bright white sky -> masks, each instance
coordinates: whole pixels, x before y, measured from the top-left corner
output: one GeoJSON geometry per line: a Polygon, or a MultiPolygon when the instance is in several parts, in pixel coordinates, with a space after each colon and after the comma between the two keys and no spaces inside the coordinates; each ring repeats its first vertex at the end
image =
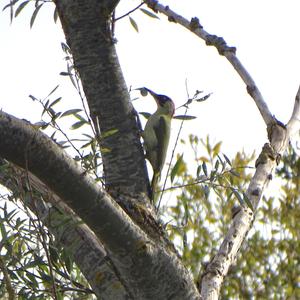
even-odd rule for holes
{"type": "MultiPolygon", "coordinates": [[[[203,41],[178,25],[168,22],[164,16],[160,14],[160,20],[152,19],[139,12],[135,12],[132,16],[139,25],[139,34],[134,31],[127,17],[118,22],[116,30],[118,52],[128,86],[137,87],[146,86],[157,92],[170,96],[178,106],[186,101],[185,79],[187,79],[191,96],[196,89],[214,93],[208,101],[192,105],[189,114],[197,116],[197,120],[185,122],[184,129],[185,134],[192,132],[203,137],[210,133],[213,141],[223,141],[223,151],[232,155],[243,148],[250,154],[253,150],[259,151],[266,140],[266,130],[261,117],[253,101],[247,94],[244,84],[224,57],[219,56],[215,48],[205,46],[203,41]]],[[[288,121],[293,107],[294,98],[300,82],[300,20],[299,16],[300,4],[299,0],[243,0],[174,0],[161,2],[189,19],[196,15],[206,31],[223,37],[229,45],[237,47],[237,55],[253,77],[261,91],[272,113],[284,123],[288,121]]],[[[32,7],[26,7],[19,17],[10,25],[8,10],[0,13],[0,32],[1,36],[0,59],[1,70],[0,75],[0,109],[17,116],[35,122],[40,120],[40,106],[28,98],[29,93],[42,99],[59,83],[61,88],[54,95],[63,97],[66,108],[79,107],[79,100],[68,79],[59,75],[66,67],[60,45],[64,39],[61,27],[53,23],[53,4],[47,4],[41,10],[32,29],[29,28],[30,17],[33,11],[32,7]]],[[[156,107],[150,98],[142,98],[134,103],[137,110],[152,112],[156,107]]],[[[116,16],[123,14],[141,2],[122,0],[116,16]]],[[[176,135],[176,125],[173,126],[173,135],[176,135]]],[[[3,1],[1,8],[9,1],[3,1]]]]}

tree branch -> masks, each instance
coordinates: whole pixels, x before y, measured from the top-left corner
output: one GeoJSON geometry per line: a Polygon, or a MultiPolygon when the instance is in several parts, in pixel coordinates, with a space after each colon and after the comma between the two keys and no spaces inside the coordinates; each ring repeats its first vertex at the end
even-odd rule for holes
{"type": "Polygon", "coordinates": [[[97,132],[102,152],[106,189],[112,195],[121,193],[135,195],[148,194],[149,181],[139,132],[134,111],[118,59],[110,26],[110,15],[106,11],[111,11],[108,6],[110,1],[86,0],[72,1],[63,0],[55,2],[57,9],[68,44],[72,52],[75,67],[80,75],[83,87],[89,107],[92,119],[97,132]],[[115,134],[109,135],[103,140],[100,135],[115,129],[115,134]]]}
{"type": "Polygon", "coordinates": [[[0,175],[0,184],[4,186],[12,192],[16,198],[22,198],[20,189],[26,190],[29,185],[34,193],[25,201],[30,210],[37,214],[44,224],[55,237],[56,241],[68,250],[76,264],[87,279],[98,298],[103,297],[106,299],[125,299],[129,297],[120,280],[115,273],[105,250],[99,241],[93,233],[74,213],[66,204],[35,176],[25,171],[20,168],[0,159],[0,167],[9,164],[9,168],[4,168],[0,175]],[[15,179],[14,181],[10,180],[11,176],[15,179]],[[99,274],[101,274],[101,279],[99,282],[99,274]],[[118,285],[118,289],[114,288],[118,285]]]}
{"type": "Polygon", "coordinates": [[[272,123],[274,119],[262,95],[253,79],[245,68],[239,60],[236,55],[236,48],[228,46],[222,37],[210,34],[204,30],[197,17],[192,18],[191,21],[189,21],[180,15],[171,10],[168,6],[164,6],[160,4],[155,0],[145,0],[144,2],[155,12],[159,12],[167,16],[169,21],[177,23],[184,27],[205,41],[207,45],[211,46],[215,46],[219,53],[221,55],[225,56],[237,72],[246,85],[248,94],[252,97],[256,104],[262,116],[264,121],[267,125],[272,123]]]}
{"type": "Polygon", "coordinates": [[[287,125],[287,128],[289,132],[290,136],[292,136],[299,131],[300,127],[300,86],[299,86],[295,99],[294,107],[291,118],[290,119],[287,125]]]}
{"type": "Polygon", "coordinates": [[[235,214],[231,225],[218,252],[209,264],[199,280],[199,287],[203,299],[217,299],[224,279],[231,265],[235,262],[237,254],[251,227],[254,220],[254,215],[265,190],[269,182],[272,178],[272,174],[279,161],[282,154],[287,148],[289,144],[289,133],[286,127],[275,119],[268,127],[268,132],[270,143],[265,144],[256,162],[256,171],[250,182],[249,186],[246,192],[246,197],[251,203],[254,210],[253,212],[245,203],[245,206],[240,208],[235,214]]]}
{"type": "Polygon", "coordinates": [[[190,273],[182,264],[172,247],[166,247],[161,239],[151,239],[142,231],[114,201],[111,197],[98,186],[67,154],[45,135],[29,124],[10,115],[0,111],[0,156],[31,172],[41,180],[71,208],[93,231],[103,244],[114,264],[130,288],[132,294],[138,299],[168,299],[175,295],[182,299],[199,299],[199,295],[190,273]]]}
{"type": "Polygon", "coordinates": [[[236,56],[236,48],[227,46],[223,38],[212,35],[205,31],[197,18],[192,18],[190,22],[173,11],[168,6],[164,6],[153,0],[145,0],[148,6],[156,12],[160,12],[167,16],[169,21],[177,23],[181,25],[198,36],[205,41],[207,45],[215,46],[220,55],[225,56],[240,76],[246,85],[247,91],[255,102],[267,126],[269,140],[271,144],[265,144],[261,153],[256,162],[256,171],[246,192],[246,196],[254,208],[254,212],[247,206],[241,207],[238,213],[234,215],[232,224],[217,254],[209,264],[199,280],[199,287],[203,299],[218,299],[221,286],[230,266],[234,263],[238,252],[242,244],[245,239],[254,219],[254,213],[268,183],[272,178],[272,173],[278,162],[283,152],[287,149],[290,136],[290,129],[296,122],[299,123],[299,107],[300,87],[297,94],[293,114],[287,127],[275,119],[272,115],[253,79],[236,56]]]}

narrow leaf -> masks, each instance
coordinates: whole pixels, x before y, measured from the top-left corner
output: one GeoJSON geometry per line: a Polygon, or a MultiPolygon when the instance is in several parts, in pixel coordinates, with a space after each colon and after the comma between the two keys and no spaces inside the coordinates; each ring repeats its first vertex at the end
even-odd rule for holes
{"type": "Polygon", "coordinates": [[[52,245],[49,245],[49,249],[47,250],[49,250],[50,258],[53,263],[57,262],[59,258],[59,254],[57,248],[52,245]]]}
{"type": "Polygon", "coordinates": [[[107,131],[106,131],[102,133],[101,132],[101,137],[99,137],[103,139],[116,133],[120,130],[116,129],[112,129],[107,131]]]}
{"type": "Polygon", "coordinates": [[[149,117],[152,115],[150,113],[146,112],[142,112],[138,113],[141,114],[144,118],[149,119],[149,117]]]}
{"type": "Polygon", "coordinates": [[[176,175],[178,175],[181,165],[182,167],[183,161],[183,153],[178,159],[173,168],[171,172],[170,179],[171,177],[171,181],[172,183],[176,175]]]}
{"type": "Polygon", "coordinates": [[[209,197],[210,189],[209,188],[206,184],[203,188],[204,194],[207,200],[209,197]]]}
{"type": "Polygon", "coordinates": [[[136,31],[137,32],[139,32],[138,26],[134,19],[131,17],[129,17],[130,22],[133,27],[136,31]]]}
{"type": "Polygon", "coordinates": [[[230,159],[224,154],[223,155],[223,156],[228,164],[231,166],[232,166],[230,159]]]}
{"type": "Polygon", "coordinates": [[[206,101],[210,96],[211,94],[212,93],[208,94],[201,98],[195,100],[198,102],[201,102],[206,101]]]}
{"type": "Polygon", "coordinates": [[[206,176],[208,176],[207,167],[205,162],[202,163],[202,168],[205,175],[206,176]]]}
{"type": "Polygon", "coordinates": [[[146,10],[147,9],[140,8],[141,11],[148,16],[152,18],[160,19],[159,18],[159,17],[155,14],[150,11],[146,10]]]}
{"type": "Polygon", "coordinates": [[[35,21],[37,15],[39,11],[43,4],[43,3],[39,5],[35,8],[35,9],[32,15],[30,22],[30,27],[31,29],[35,21]]]}
{"type": "Polygon", "coordinates": [[[58,84],[52,91],[51,89],[51,91],[46,98],[47,98],[53,94],[57,89],[59,86],[58,84]]]}
{"type": "Polygon", "coordinates": [[[222,168],[221,172],[223,172],[225,170],[226,166],[226,162],[224,162],[221,158],[219,154],[217,155],[218,159],[222,165],[222,168]]]}
{"type": "Polygon", "coordinates": [[[29,2],[29,0],[22,2],[18,7],[15,12],[15,17],[17,17],[22,10],[29,2]]]}
{"type": "Polygon", "coordinates": [[[229,171],[233,176],[240,177],[240,174],[232,169],[229,170],[229,171]]]}
{"type": "Polygon", "coordinates": [[[217,173],[219,166],[220,163],[218,159],[215,164],[214,168],[217,173]]]}
{"type": "Polygon", "coordinates": [[[37,98],[32,95],[29,95],[29,96],[33,101],[37,101],[37,98]]]}
{"type": "Polygon", "coordinates": [[[61,118],[66,116],[73,115],[77,113],[83,111],[80,109],[72,109],[65,111],[61,116],[61,118]]]}
{"type": "Polygon", "coordinates": [[[75,123],[71,126],[71,130],[74,130],[79,128],[88,123],[85,121],[79,121],[75,123]]]}
{"type": "Polygon", "coordinates": [[[231,189],[233,193],[238,200],[241,205],[244,206],[244,201],[240,194],[236,189],[233,188],[231,189]]]}
{"type": "Polygon", "coordinates": [[[216,176],[216,171],[215,170],[211,172],[210,177],[211,178],[209,178],[211,182],[213,182],[216,176]]]}
{"type": "Polygon", "coordinates": [[[54,14],[53,15],[54,21],[56,24],[58,17],[58,12],[56,7],[55,6],[54,14]]]}
{"type": "Polygon", "coordinates": [[[244,192],[243,193],[243,197],[245,202],[250,209],[254,212],[254,208],[250,200],[244,192]]]}
{"type": "Polygon", "coordinates": [[[218,155],[219,154],[222,142],[219,142],[214,146],[212,152],[213,150],[213,155],[214,157],[218,155]]]}
{"type": "Polygon", "coordinates": [[[59,102],[62,98],[63,97],[60,97],[58,98],[51,103],[49,107],[49,108],[53,106],[59,102]]]}
{"type": "Polygon", "coordinates": [[[192,120],[198,118],[194,116],[184,115],[178,115],[173,117],[175,118],[173,119],[186,120],[192,120]]]}
{"type": "Polygon", "coordinates": [[[200,164],[197,168],[196,175],[198,179],[201,173],[202,168],[200,164]]]}
{"type": "Polygon", "coordinates": [[[3,7],[2,11],[3,11],[7,8],[11,7],[20,0],[15,0],[13,1],[12,1],[8,4],[3,7]]]}
{"type": "Polygon", "coordinates": [[[78,120],[88,123],[88,121],[83,117],[79,114],[77,113],[74,114],[74,115],[78,120]]]}
{"type": "Polygon", "coordinates": [[[72,76],[72,74],[68,72],[60,72],[59,74],[62,76],[72,76]]]}

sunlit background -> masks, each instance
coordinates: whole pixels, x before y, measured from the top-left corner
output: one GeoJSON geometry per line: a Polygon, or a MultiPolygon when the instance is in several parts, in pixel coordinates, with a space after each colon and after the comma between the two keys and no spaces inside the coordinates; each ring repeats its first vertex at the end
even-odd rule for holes
{"type": "MultiPolygon", "coordinates": [[[[223,151],[229,155],[243,149],[248,153],[260,150],[266,140],[266,130],[260,114],[253,101],[247,93],[244,84],[229,63],[212,47],[207,47],[204,42],[190,32],[176,24],[167,21],[165,16],[159,14],[159,19],[150,18],[140,11],[136,11],[131,16],[138,25],[139,33],[134,29],[127,16],[118,21],[116,27],[117,49],[128,87],[137,88],[145,85],[158,93],[169,95],[179,107],[187,100],[186,81],[190,97],[197,90],[213,94],[206,102],[191,104],[188,114],[198,117],[192,121],[185,122],[182,138],[192,133],[205,137],[208,133],[213,141],[223,141],[223,151]]],[[[190,1],[175,0],[162,2],[188,19],[197,16],[206,31],[223,37],[229,45],[237,47],[237,55],[253,77],[261,91],[272,113],[284,123],[288,122],[293,106],[294,98],[299,84],[300,50],[299,30],[300,22],[298,14],[300,5],[297,0],[285,2],[277,0],[254,0],[248,1],[228,0],[190,1]]],[[[68,77],[59,75],[61,71],[66,71],[66,62],[60,45],[64,38],[60,25],[53,22],[54,5],[50,3],[43,6],[36,18],[32,30],[29,25],[33,9],[30,5],[26,6],[19,16],[10,23],[9,10],[2,12],[0,16],[1,45],[0,50],[1,67],[0,78],[1,89],[0,98],[0,109],[17,116],[35,122],[40,120],[41,107],[30,99],[29,94],[43,99],[58,83],[60,86],[55,95],[64,97],[60,109],[75,108],[80,105],[80,100],[68,77]]],[[[141,97],[133,103],[137,110],[153,112],[155,105],[150,97],[142,98],[137,91],[132,93],[132,98],[141,97]]],[[[141,2],[133,1],[121,1],[116,14],[118,18],[141,2]]],[[[177,133],[180,121],[174,121],[172,133],[173,141],[177,133]]]]}

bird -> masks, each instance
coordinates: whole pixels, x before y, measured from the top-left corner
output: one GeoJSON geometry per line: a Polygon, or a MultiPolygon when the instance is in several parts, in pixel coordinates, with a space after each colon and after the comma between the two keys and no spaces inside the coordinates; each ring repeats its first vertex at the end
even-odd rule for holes
{"type": "Polygon", "coordinates": [[[151,191],[150,198],[153,203],[154,199],[154,196],[157,184],[165,162],[169,141],[170,137],[171,123],[172,118],[174,114],[175,108],[174,102],[168,96],[157,94],[151,90],[147,88],[142,88],[150,93],[156,102],[157,106],[157,109],[148,119],[143,132],[142,135],[144,142],[145,156],[151,164],[153,171],[153,175],[151,183],[151,191]]]}

